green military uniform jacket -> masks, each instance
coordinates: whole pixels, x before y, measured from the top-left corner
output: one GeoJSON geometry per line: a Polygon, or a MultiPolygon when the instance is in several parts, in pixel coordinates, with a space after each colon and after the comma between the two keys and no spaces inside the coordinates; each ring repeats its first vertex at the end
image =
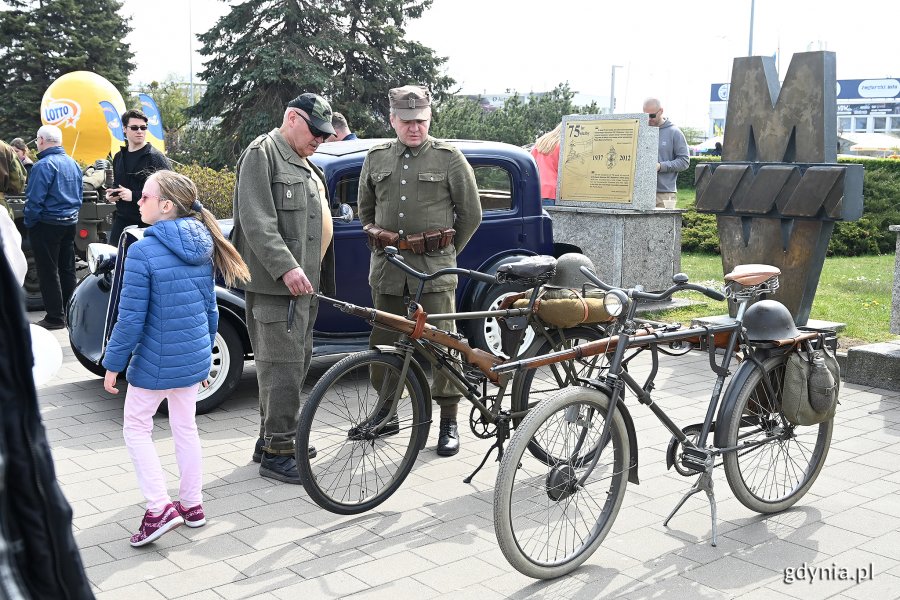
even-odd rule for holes
{"type": "Polygon", "coordinates": [[[6,207],[5,194],[21,194],[25,188],[26,176],[26,172],[12,147],[4,142],[0,141],[0,206],[6,207]]]}
{"type": "Polygon", "coordinates": [[[323,214],[319,184],[328,198],[323,172],[310,162],[298,156],[278,130],[274,130],[254,140],[241,155],[236,166],[237,176],[233,205],[234,226],[231,240],[251,271],[251,281],[243,286],[245,290],[262,294],[289,295],[289,290],[281,279],[286,272],[300,265],[315,290],[328,294],[334,294],[334,241],[321,259],[322,219],[331,219],[331,214],[323,214]]]}
{"type": "MultiPolygon", "coordinates": [[[[459,150],[450,143],[429,137],[418,148],[409,148],[397,139],[373,146],[367,155],[361,171],[358,201],[359,218],[363,226],[371,223],[404,236],[430,230],[452,227],[456,230],[454,243],[442,249],[418,255],[409,250],[401,251],[404,260],[415,269],[430,273],[442,268],[456,266],[456,254],[461,252],[479,226],[482,217],[481,206],[473,170],[459,150]]],[[[420,282],[386,261],[383,251],[377,249],[371,257],[369,281],[371,288],[377,293],[403,295],[404,283],[410,291],[415,291],[420,282]]],[[[456,276],[446,276],[426,283],[424,291],[428,293],[455,290],[457,282],[456,276]]]]}

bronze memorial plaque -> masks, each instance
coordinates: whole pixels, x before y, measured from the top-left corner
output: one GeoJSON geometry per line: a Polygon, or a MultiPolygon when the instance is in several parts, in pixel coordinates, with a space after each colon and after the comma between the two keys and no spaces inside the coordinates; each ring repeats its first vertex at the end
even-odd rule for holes
{"type": "Polygon", "coordinates": [[[565,201],[590,201],[616,203],[631,203],[633,194],[638,130],[639,123],[637,119],[564,120],[564,133],[560,159],[560,186],[559,199],[565,201]]]}

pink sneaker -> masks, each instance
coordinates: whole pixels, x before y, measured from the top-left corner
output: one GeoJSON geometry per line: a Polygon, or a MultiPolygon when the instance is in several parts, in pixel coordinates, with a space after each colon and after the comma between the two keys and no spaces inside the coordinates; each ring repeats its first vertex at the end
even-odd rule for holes
{"type": "Polygon", "coordinates": [[[144,515],[139,532],[130,537],[130,544],[134,547],[139,547],[153,542],[167,532],[178,527],[184,523],[184,519],[180,515],[173,504],[170,503],[165,507],[160,515],[152,516],[148,510],[144,515]]]}
{"type": "Polygon", "coordinates": [[[201,503],[191,508],[186,508],[179,501],[175,501],[174,507],[181,516],[188,527],[195,528],[205,525],[206,521],[204,512],[201,503]]]}

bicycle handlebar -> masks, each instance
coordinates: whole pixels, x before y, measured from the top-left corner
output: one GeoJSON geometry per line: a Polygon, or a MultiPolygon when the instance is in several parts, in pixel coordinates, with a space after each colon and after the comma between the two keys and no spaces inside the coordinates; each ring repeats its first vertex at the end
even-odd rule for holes
{"type": "Polygon", "coordinates": [[[387,260],[410,275],[422,281],[429,281],[445,275],[462,275],[483,282],[490,284],[499,284],[496,276],[473,270],[451,267],[438,270],[431,274],[427,274],[419,271],[406,264],[403,258],[399,253],[396,247],[390,246],[386,246],[384,250],[387,260]]]}
{"type": "MultiPolygon", "coordinates": [[[[654,301],[658,301],[667,299],[677,292],[691,290],[699,292],[714,300],[721,301],[725,300],[725,296],[721,293],[713,289],[698,285],[689,283],[685,282],[675,284],[664,291],[657,294],[646,292],[639,286],[625,291],[631,298],[654,301]]],[[[580,266],[581,273],[601,289],[608,292],[616,288],[605,283],[594,273],[587,266],[580,266]]]]}

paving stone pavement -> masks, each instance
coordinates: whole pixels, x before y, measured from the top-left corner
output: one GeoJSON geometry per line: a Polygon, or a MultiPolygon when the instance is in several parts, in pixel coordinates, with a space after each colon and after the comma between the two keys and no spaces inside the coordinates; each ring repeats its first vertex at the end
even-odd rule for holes
{"type": "MultiPolygon", "coordinates": [[[[793,508],[778,515],[756,515],[735,500],[720,469],[715,480],[719,519],[719,546],[712,548],[708,502],[695,495],[666,528],[661,521],[693,482],[665,469],[665,450],[669,436],[651,413],[630,399],[640,447],[640,485],[630,485],[613,529],[598,551],[572,575],[549,582],[528,579],[508,565],[497,546],[492,523],[492,494],[498,464],[491,461],[470,486],[461,482],[491,444],[462,430],[462,451],[456,458],[438,458],[434,452],[436,428],[410,476],[394,496],[369,514],[341,517],[317,508],[301,488],[260,478],[250,458],[258,429],[255,370],[249,362],[235,395],[219,409],[197,419],[204,451],[204,504],[209,524],[199,529],[180,527],[146,548],[134,549],[127,542],[143,514],[143,502],[121,434],[124,393],[114,397],[103,390],[102,381],[80,366],[69,349],[65,331],[54,332],[64,349],[64,364],[55,378],[37,392],[61,487],[74,509],[74,531],[93,590],[100,600],[349,598],[489,600],[496,598],[702,598],[783,599],[851,598],[859,600],[900,598],[900,393],[845,383],[826,466],[809,493],[793,508]],[[866,578],[860,582],[838,580],[841,568],[866,578]]],[[[658,379],[657,400],[680,425],[702,421],[712,384],[705,355],[696,353],[664,361],[658,379]]],[[[177,468],[167,419],[158,416],[153,434],[174,494],[177,490],[177,468]]],[[[316,359],[307,382],[310,386],[335,360],[316,359]]],[[[34,323],[44,314],[28,313],[34,323]]]]}

